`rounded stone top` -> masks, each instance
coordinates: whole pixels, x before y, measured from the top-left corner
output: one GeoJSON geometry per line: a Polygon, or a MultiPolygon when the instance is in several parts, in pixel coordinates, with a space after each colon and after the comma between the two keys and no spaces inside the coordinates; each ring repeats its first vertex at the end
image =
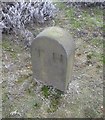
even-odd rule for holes
{"type": "Polygon", "coordinates": [[[64,30],[63,28],[57,27],[49,27],[44,30],[38,35],[37,35],[36,39],[42,37],[47,37],[50,41],[51,39],[56,41],[61,45],[63,46],[67,54],[67,55],[71,53],[71,51],[74,51],[75,47],[74,39],[73,38],[68,31],[64,30]]]}

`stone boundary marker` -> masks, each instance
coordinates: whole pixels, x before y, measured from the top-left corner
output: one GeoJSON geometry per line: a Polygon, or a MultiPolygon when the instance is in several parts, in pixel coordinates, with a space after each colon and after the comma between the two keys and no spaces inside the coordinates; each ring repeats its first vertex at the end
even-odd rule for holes
{"type": "Polygon", "coordinates": [[[70,34],[66,31],[61,28],[57,27],[48,27],[37,36],[33,41],[31,45],[31,53],[32,63],[33,77],[38,81],[40,81],[47,85],[50,85],[62,91],[64,91],[67,89],[68,85],[72,79],[72,73],[74,58],[75,47],[74,40],[70,34]]]}

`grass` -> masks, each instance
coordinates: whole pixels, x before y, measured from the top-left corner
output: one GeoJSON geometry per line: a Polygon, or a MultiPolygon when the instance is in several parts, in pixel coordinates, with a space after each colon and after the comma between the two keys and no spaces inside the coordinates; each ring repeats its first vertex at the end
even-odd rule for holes
{"type": "Polygon", "coordinates": [[[101,61],[104,65],[105,63],[105,55],[103,54],[101,54],[100,62],[101,61]]]}
{"type": "Polygon", "coordinates": [[[49,87],[45,85],[41,88],[42,94],[46,97],[44,98],[48,98],[50,94],[49,87]]]}
{"type": "Polygon", "coordinates": [[[62,93],[63,95],[63,92],[57,89],[56,88],[54,93],[52,90],[52,88],[53,87],[49,86],[44,85],[41,89],[42,93],[46,98],[50,97],[54,96],[53,97],[57,98],[61,96],[62,93]]]}
{"type": "Polygon", "coordinates": [[[97,46],[98,47],[102,47],[103,46],[103,42],[102,38],[98,37],[97,38],[93,38],[91,41],[91,44],[97,46]]]}
{"type": "Polygon", "coordinates": [[[5,40],[2,41],[2,46],[4,50],[11,52],[13,52],[12,49],[12,47],[9,41],[5,40]]]}
{"type": "Polygon", "coordinates": [[[2,96],[2,98],[3,102],[9,101],[7,100],[9,99],[7,93],[4,93],[2,96]]]}
{"type": "Polygon", "coordinates": [[[14,59],[17,59],[17,54],[21,52],[22,48],[20,46],[16,45],[17,44],[13,41],[11,39],[9,35],[4,35],[3,33],[2,42],[2,46],[3,50],[9,52],[7,53],[11,55],[10,56],[14,59]]]}
{"type": "Polygon", "coordinates": [[[61,95],[64,93],[62,91],[55,89],[54,91],[49,87],[45,85],[44,85],[41,90],[43,95],[44,95],[44,97],[48,99],[49,97],[50,101],[50,106],[47,111],[48,112],[55,112],[57,109],[60,103],[61,95]]]}
{"type": "Polygon", "coordinates": [[[97,61],[98,63],[98,61],[102,63],[103,64],[105,64],[105,57],[103,53],[99,53],[96,51],[91,51],[91,53],[87,54],[86,58],[87,56],[87,61],[90,61],[91,63],[91,59],[93,61],[97,61]]]}
{"type": "Polygon", "coordinates": [[[48,113],[53,112],[55,112],[58,108],[59,103],[59,99],[52,99],[50,105],[50,106],[47,111],[48,113]]]}
{"type": "Polygon", "coordinates": [[[50,100],[50,108],[48,108],[48,112],[55,112],[57,110],[60,103],[61,97],[62,92],[60,91],[56,91],[55,93],[51,95],[50,100]]]}
{"type": "MultiPolygon", "coordinates": [[[[103,17],[102,19],[103,14],[102,10],[96,7],[93,9],[93,11],[94,15],[92,16],[91,17],[90,12],[88,9],[82,10],[84,9],[81,9],[81,13],[78,13],[81,15],[79,15],[80,17],[78,18],[78,15],[75,15],[79,12],[76,11],[76,8],[72,7],[67,7],[65,3],[61,2],[59,2],[58,1],[57,6],[59,9],[60,10],[64,11],[65,17],[66,18],[68,19],[70,24],[71,28],[75,29],[79,28],[78,29],[84,28],[83,27],[87,28],[91,27],[92,28],[97,26],[98,27],[102,27],[103,25],[103,17]]],[[[59,24],[59,21],[55,21],[58,22],[59,24]]]]}
{"type": "Polygon", "coordinates": [[[12,57],[12,58],[16,59],[17,58],[17,54],[18,52],[17,51],[13,49],[13,47],[10,42],[11,41],[5,40],[3,40],[2,45],[2,46],[4,50],[9,52],[9,53],[12,57]]]}
{"type": "Polygon", "coordinates": [[[3,35],[2,38],[2,46],[4,50],[11,51],[12,47],[13,48],[10,42],[9,36],[7,35],[3,35]]]}
{"type": "Polygon", "coordinates": [[[97,50],[96,52],[94,51],[93,50],[92,55],[94,58],[98,58],[99,61],[103,61],[104,56],[103,53],[97,53],[97,50]]]}
{"type": "Polygon", "coordinates": [[[56,7],[60,9],[58,10],[62,10],[63,9],[61,8],[66,9],[66,5],[62,2],[56,2],[56,7]]]}

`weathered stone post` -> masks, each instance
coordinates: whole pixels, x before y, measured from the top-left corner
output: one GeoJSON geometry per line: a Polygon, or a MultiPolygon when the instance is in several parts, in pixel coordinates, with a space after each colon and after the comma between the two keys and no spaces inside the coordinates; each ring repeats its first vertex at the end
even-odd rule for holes
{"type": "Polygon", "coordinates": [[[38,35],[32,43],[31,48],[32,63],[33,77],[38,80],[42,82],[47,85],[50,85],[62,91],[64,91],[66,90],[69,83],[72,79],[72,73],[74,58],[75,47],[74,40],[70,34],[66,31],[61,28],[57,27],[51,27],[47,28],[38,35]]]}

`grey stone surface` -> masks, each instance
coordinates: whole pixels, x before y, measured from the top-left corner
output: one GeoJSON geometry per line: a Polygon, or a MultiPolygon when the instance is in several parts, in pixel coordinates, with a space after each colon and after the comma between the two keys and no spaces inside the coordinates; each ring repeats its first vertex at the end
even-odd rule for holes
{"type": "Polygon", "coordinates": [[[75,46],[74,41],[72,37],[69,33],[61,28],[57,27],[50,27],[48,28],[47,28],[38,35],[32,43],[31,48],[32,63],[33,75],[34,78],[46,84],[47,85],[51,85],[56,88],[62,91],[65,91],[67,88],[68,84],[72,79],[72,70],[74,59],[75,46]]]}

